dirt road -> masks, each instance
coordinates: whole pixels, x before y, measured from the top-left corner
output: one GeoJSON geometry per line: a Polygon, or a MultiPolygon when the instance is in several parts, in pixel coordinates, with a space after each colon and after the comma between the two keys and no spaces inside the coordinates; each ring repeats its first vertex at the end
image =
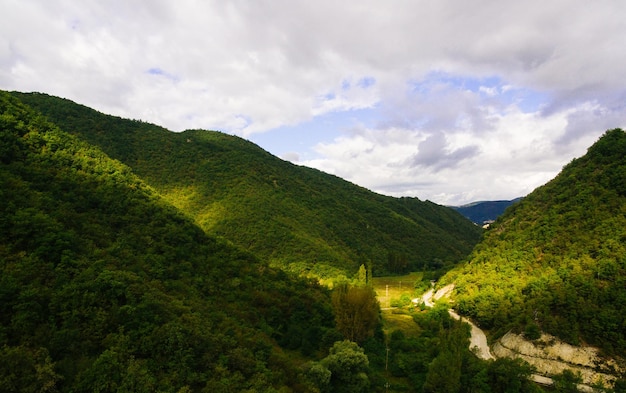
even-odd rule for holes
{"type": "MultiPolygon", "coordinates": [[[[485,333],[478,327],[469,320],[460,316],[450,308],[448,311],[452,318],[468,323],[471,327],[470,348],[480,359],[487,360],[495,359],[490,350],[485,333]]],[[[428,291],[420,298],[414,299],[414,303],[418,303],[422,302],[428,307],[434,307],[433,301],[448,295],[454,288],[453,284],[449,285],[440,289],[436,292],[432,289],[428,291]]],[[[545,386],[549,386],[553,384],[553,379],[542,375],[534,374],[530,378],[535,382],[545,386]]],[[[587,385],[581,384],[577,384],[578,391],[589,393],[594,392],[593,388],[587,385]]]]}
{"type": "MultiPolygon", "coordinates": [[[[495,358],[490,351],[485,333],[477,326],[467,319],[461,317],[450,308],[448,311],[451,317],[469,324],[471,328],[470,349],[480,358],[484,360],[495,359],[495,358]]],[[[417,304],[420,300],[428,307],[434,307],[433,299],[437,300],[445,296],[451,292],[453,288],[453,284],[452,284],[440,289],[436,293],[432,288],[428,291],[419,299],[414,300],[417,304]]]]}
{"type": "Polygon", "coordinates": [[[470,325],[471,329],[470,345],[470,349],[481,359],[485,360],[496,359],[491,353],[488,345],[486,336],[484,332],[478,327],[470,321],[468,319],[460,317],[458,314],[451,309],[448,309],[449,313],[454,319],[462,321],[470,325]]]}

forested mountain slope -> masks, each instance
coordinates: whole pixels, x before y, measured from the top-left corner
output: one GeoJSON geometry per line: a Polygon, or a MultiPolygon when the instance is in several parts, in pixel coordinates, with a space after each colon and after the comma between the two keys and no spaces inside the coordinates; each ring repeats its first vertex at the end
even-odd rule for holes
{"type": "Polygon", "coordinates": [[[481,235],[481,230],[452,209],[413,198],[395,198],[379,195],[338,178],[313,169],[297,166],[273,156],[252,143],[236,137],[217,132],[196,130],[174,133],[150,124],[108,116],[70,101],[42,94],[11,93],[39,111],[62,129],[98,146],[109,155],[125,163],[169,201],[195,220],[206,232],[228,239],[276,265],[298,273],[309,272],[319,277],[330,277],[340,274],[353,275],[361,263],[373,262],[374,274],[398,273],[420,269],[437,269],[462,259],[469,253],[481,235]]]}
{"type": "Polygon", "coordinates": [[[0,290],[0,391],[125,391],[129,392],[260,391],[300,386],[297,365],[285,355],[281,346],[309,354],[332,345],[323,339],[336,336],[328,292],[316,285],[294,279],[265,265],[251,254],[210,237],[119,162],[111,159],[98,149],[62,131],[7,94],[0,91],[0,290]]]}
{"type": "Polygon", "coordinates": [[[523,329],[532,335],[538,328],[573,343],[584,342],[599,346],[609,353],[626,354],[626,223],[626,133],[620,129],[608,130],[589,150],[585,156],[574,160],[564,168],[556,178],[533,192],[511,208],[492,225],[465,264],[452,271],[443,281],[456,283],[455,300],[458,311],[473,318],[486,328],[503,332],[512,327],[523,329]]]}

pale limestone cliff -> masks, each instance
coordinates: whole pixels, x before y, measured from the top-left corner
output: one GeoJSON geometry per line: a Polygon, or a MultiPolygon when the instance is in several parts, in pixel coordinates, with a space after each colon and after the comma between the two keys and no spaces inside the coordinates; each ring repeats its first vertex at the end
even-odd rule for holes
{"type": "Polygon", "coordinates": [[[564,343],[553,336],[542,334],[540,339],[532,341],[526,340],[522,335],[507,333],[492,346],[492,354],[497,357],[519,357],[535,367],[538,373],[545,375],[552,375],[559,374],[568,369],[574,372],[580,372],[583,379],[584,384],[593,384],[601,381],[610,384],[615,378],[615,373],[623,370],[615,360],[600,358],[597,348],[589,347],[577,347],[564,343]]]}
{"type": "MultiPolygon", "coordinates": [[[[461,317],[452,310],[449,310],[451,316],[469,323],[472,328],[471,333],[470,347],[479,358],[486,360],[505,357],[514,358],[521,358],[536,368],[537,373],[532,376],[533,380],[541,384],[552,385],[552,380],[548,377],[559,374],[568,369],[575,373],[580,372],[583,382],[578,388],[585,393],[595,391],[590,386],[600,382],[606,385],[611,385],[618,375],[626,372],[625,362],[600,357],[598,349],[587,346],[573,346],[563,342],[553,336],[544,333],[538,340],[531,341],[518,334],[508,333],[493,344],[491,348],[487,345],[487,340],[484,332],[470,321],[461,317]]],[[[425,293],[420,300],[415,298],[414,302],[422,302],[428,307],[434,307],[433,300],[449,297],[454,288],[454,283],[440,289],[436,292],[432,289],[425,293]]]]}

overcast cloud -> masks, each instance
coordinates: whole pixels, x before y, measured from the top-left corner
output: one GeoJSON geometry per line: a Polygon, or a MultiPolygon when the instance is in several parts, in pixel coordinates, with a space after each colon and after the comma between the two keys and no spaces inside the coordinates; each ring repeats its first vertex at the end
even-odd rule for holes
{"type": "Polygon", "coordinates": [[[626,2],[619,0],[483,1],[421,0],[303,1],[85,0],[0,0],[0,89],[42,92],[68,98],[106,113],[153,122],[176,131],[192,128],[220,130],[250,139],[275,155],[332,173],[382,194],[412,196],[444,204],[458,204],[487,199],[510,199],[526,194],[555,176],[566,163],[579,156],[607,129],[626,126],[626,2]]]}

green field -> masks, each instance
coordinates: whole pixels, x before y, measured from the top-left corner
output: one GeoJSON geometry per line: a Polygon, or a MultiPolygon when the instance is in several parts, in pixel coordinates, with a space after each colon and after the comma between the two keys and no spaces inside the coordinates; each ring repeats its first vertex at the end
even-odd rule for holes
{"type": "Polygon", "coordinates": [[[372,279],[373,286],[377,294],[380,305],[382,309],[390,308],[394,299],[400,299],[403,295],[407,295],[411,298],[415,298],[415,283],[421,280],[423,273],[419,272],[415,272],[402,276],[376,277],[372,279]]]}
{"type": "Polygon", "coordinates": [[[413,319],[412,314],[415,310],[410,307],[390,307],[405,294],[412,299],[422,294],[415,293],[415,283],[422,280],[423,273],[419,272],[415,272],[402,276],[378,277],[373,278],[372,282],[375,290],[382,310],[383,329],[387,335],[395,330],[402,330],[407,336],[419,334],[419,328],[413,319]]]}

